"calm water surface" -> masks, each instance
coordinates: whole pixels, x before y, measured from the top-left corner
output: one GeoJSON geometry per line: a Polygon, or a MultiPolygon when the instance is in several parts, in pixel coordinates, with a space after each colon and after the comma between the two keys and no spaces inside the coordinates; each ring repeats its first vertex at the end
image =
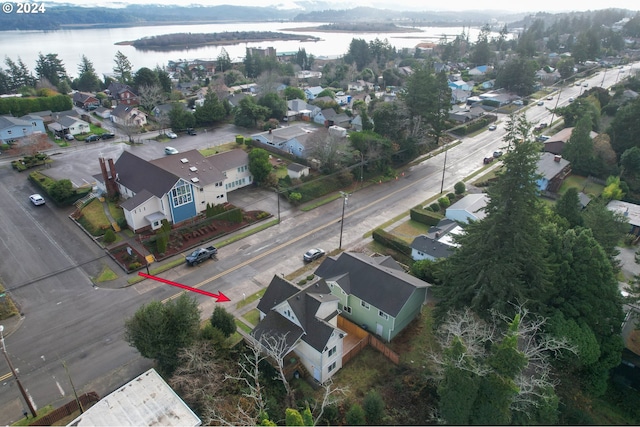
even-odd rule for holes
{"type": "Polygon", "coordinates": [[[245,43],[224,46],[232,60],[240,60],[245,56],[246,47],[275,47],[278,52],[296,51],[300,48],[304,48],[308,54],[312,54],[318,58],[325,57],[334,58],[345,54],[353,37],[363,39],[368,42],[377,38],[381,40],[387,39],[389,43],[399,49],[415,47],[418,43],[430,41],[436,42],[446,35],[449,40],[465,31],[469,34],[469,39],[475,42],[480,29],[457,27],[421,27],[422,32],[398,33],[331,33],[307,31],[295,32],[286,29],[323,25],[318,23],[292,22],[268,22],[266,23],[239,23],[151,26],[125,28],[71,29],[52,31],[0,31],[0,56],[10,58],[16,62],[19,57],[33,71],[39,54],[57,53],[62,60],[69,75],[73,77],[77,76],[78,65],[83,54],[92,62],[98,74],[112,73],[115,54],[119,50],[126,55],[132,64],[134,71],[142,67],[153,68],[157,65],[164,66],[169,60],[186,59],[215,59],[220,54],[222,46],[211,46],[162,52],[137,50],[132,46],[114,44],[123,41],[131,41],[148,36],[185,32],[198,33],[207,33],[241,31],[273,31],[303,34],[319,37],[322,41],[314,42],[282,41],[270,42],[245,43]]]}

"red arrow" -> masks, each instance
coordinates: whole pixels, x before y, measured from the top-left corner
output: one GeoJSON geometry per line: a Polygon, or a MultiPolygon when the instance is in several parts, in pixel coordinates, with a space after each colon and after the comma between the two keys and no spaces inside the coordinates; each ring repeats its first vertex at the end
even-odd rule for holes
{"type": "Polygon", "coordinates": [[[189,291],[216,298],[218,300],[215,302],[227,302],[231,300],[221,292],[218,294],[216,294],[185,285],[162,278],[144,273],[139,271],[138,275],[147,278],[154,280],[189,291]]]}

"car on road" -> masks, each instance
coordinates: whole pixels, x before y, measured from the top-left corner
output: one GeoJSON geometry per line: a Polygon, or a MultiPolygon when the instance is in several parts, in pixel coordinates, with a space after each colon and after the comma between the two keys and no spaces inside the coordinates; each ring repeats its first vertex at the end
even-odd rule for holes
{"type": "Polygon", "coordinates": [[[524,102],[521,100],[514,100],[512,103],[515,105],[520,106],[524,105],[524,102]]]}
{"type": "Polygon", "coordinates": [[[103,139],[103,140],[115,138],[115,133],[107,132],[108,133],[104,133],[101,135],[101,139],[103,139]]]}
{"type": "Polygon", "coordinates": [[[217,252],[217,248],[214,246],[209,246],[207,247],[203,247],[195,250],[190,254],[185,257],[185,260],[188,266],[193,266],[202,262],[208,259],[212,259],[216,258],[217,252]]]}
{"type": "Polygon", "coordinates": [[[572,97],[571,96],[568,100],[569,103],[574,102],[575,99],[572,97]]]}
{"type": "Polygon", "coordinates": [[[197,135],[197,134],[194,128],[188,128],[187,130],[187,134],[194,136],[197,135]]]}
{"type": "Polygon", "coordinates": [[[541,122],[543,123],[540,123],[534,127],[534,131],[540,131],[547,127],[548,126],[547,123],[541,122]]]}
{"type": "Polygon", "coordinates": [[[101,139],[100,135],[97,135],[93,134],[88,136],[85,138],[85,143],[95,142],[100,140],[101,139]]]}
{"type": "Polygon", "coordinates": [[[303,256],[303,261],[306,262],[310,262],[316,260],[325,255],[325,251],[323,249],[317,248],[312,248],[307,251],[303,256]]]}
{"type": "Polygon", "coordinates": [[[177,138],[177,134],[173,133],[175,132],[169,131],[165,133],[166,136],[171,139],[175,139],[177,138]]]}
{"type": "Polygon", "coordinates": [[[537,102],[537,105],[540,106],[544,106],[544,101],[541,100],[537,102]]]}
{"type": "Polygon", "coordinates": [[[584,84],[583,82],[583,87],[588,87],[589,84],[586,82],[584,84]]]}
{"type": "Polygon", "coordinates": [[[503,155],[503,151],[501,150],[496,150],[495,152],[494,150],[493,156],[494,158],[498,158],[502,156],[503,155]]]}
{"type": "Polygon", "coordinates": [[[535,139],[539,142],[544,142],[550,139],[550,136],[546,135],[540,135],[535,139]]]}
{"type": "Polygon", "coordinates": [[[64,137],[67,141],[71,141],[75,140],[75,137],[71,134],[68,133],[64,135],[64,137]]]}
{"type": "Polygon", "coordinates": [[[45,204],[45,199],[39,194],[33,194],[29,196],[30,201],[36,206],[42,205],[45,204]]]}
{"type": "Polygon", "coordinates": [[[178,154],[179,152],[176,148],[172,147],[165,147],[164,151],[166,155],[169,155],[178,154]]]}
{"type": "Polygon", "coordinates": [[[488,129],[490,131],[495,131],[497,128],[498,127],[494,124],[493,124],[489,126],[488,129]]]}
{"type": "Polygon", "coordinates": [[[553,96],[550,95],[545,98],[548,100],[553,100],[553,96]]]}
{"type": "Polygon", "coordinates": [[[483,164],[489,164],[493,162],[495,158],[494,158],[493,154],[491,154],[486,156],[485,156],[483,160],[483,164]]]}

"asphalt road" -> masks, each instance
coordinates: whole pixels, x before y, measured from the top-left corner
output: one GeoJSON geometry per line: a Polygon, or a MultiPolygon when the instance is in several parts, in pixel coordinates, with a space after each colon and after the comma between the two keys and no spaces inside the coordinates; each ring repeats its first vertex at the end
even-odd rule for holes
{"type": "MultiPolygon", "coordinates": [[[[37,207],[31,205],[27,196],[36,191],[24,174],[14,172],[5,160],[0,167],[0,276],[25,317],[15,334],[6,338],[6,346],[14,366],[19,369],[21,380],[38,408],[50,403],[57,406],[72,399],[71,377],[78,393],[96,390],[101,396],[108,393],[152,365],[123,341],[124,320],[135,312],[139,306],[151,300],[162,300],[178,295],[171,287],[149,281],[118,290],[94,288],[90,279],[107,266],[122,275],[120,268],[67,217],[71,211],[54,207],[51,203],[37,207]],[[63,361],[69,369],[70,378],[64,369],[63,361]]],[[[163,274],[165,278],[214,292],[223,291],[233,302],[268,285],[273,276],[297,270],[303,266],[301,255],[310,247],[320,247],[330,252],[339,246],[343,200],[338,200],[304,214],[281,201],[281,221],[279,225],[225,247],[220,251],[217,262],[206,262],[195,268],[177,267],[163,274]]],[[[354,249],[365,244],[364,234],[440,192],[443,176],[444,154],[423,160],[392,182],[369,186],[350,195],[346,205],[342,236],[342,249],[354,249]]],[[[97,156],[117,157],[124,148],[135,152],[142,157],[150,159],[163,155],[164,146],[171,145],[182,151],[233,141],[239,129],[228,126],[194,136],[183,136],[164,144],[148,141],[134,147],[108,142],[84,145],[76,149],[56,150],[54,166],[46,172],[57,178],[68,178],[77,184],[91,181],[99,170],[97,156]]],[[[482,157],[505,145],[502,141],[505,118],[501,116],[497,131],[485,131],[448,150],[443,185],[445,192],[451,191],[454,184],[482,167],[482,157]]],[[[10,423],[21,417],[25,406],[16,384],[5,374],[0,377],[0,423],[10,423]]],[[[260,208],[277,214],[276,195],[267,191],[248,189],[230,193],[230,200],[242,207],[260,208]]],[[[526,109],[527,118],[533,122],[550,119],[550,111],[535,104],[526,109]]],[[[618,76],[611,71],[588,79],[589,86],[613,84],[618,76]]],[[[574,86],[562,89],[554,98],[560,97],[557,105],[566,105],[570,96],[576,97],[583,88],[574,86]]],[[[204,317],[209,317],[215,304],[211,298],[198,298],[204,317]]]]}

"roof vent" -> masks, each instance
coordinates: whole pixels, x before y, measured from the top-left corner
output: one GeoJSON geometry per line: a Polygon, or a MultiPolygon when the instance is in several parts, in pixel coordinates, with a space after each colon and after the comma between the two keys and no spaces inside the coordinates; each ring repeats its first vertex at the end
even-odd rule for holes
{"type": "Polygon", "coordinates": [[[560,155],[555,155],[554,157],[554,161],[556,162],[560,162],[562,158],[562,156],[560,155]]]}
{"type": "Polygon", "coordinates": [[[198,170],[197,167],[193,166],[189,168],[191,170],[189,171],[196,172],[198,170]]]}
{"type": "Polygon", "coordinates": [[[187,163],[190,161],[186,158],[182,158],[181,160],[180,158],[181,163],[187,163]]]}
{"type": "Polygon", "coordinates": [[[195,183],[199,182],[199,178],[195,177],[194,177],[190,179],[192,180],[191,181],[195,183]]]}

